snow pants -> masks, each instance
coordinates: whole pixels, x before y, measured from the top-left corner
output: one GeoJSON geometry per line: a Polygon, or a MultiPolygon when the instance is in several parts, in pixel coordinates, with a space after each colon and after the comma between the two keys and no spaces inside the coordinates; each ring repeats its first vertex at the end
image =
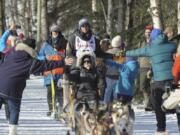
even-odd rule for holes
{"type": "MultiPolygon", "coordinates": [[[[60,106],[61,110],[62,109],[63,101],[63,92],[62,88],[57,88],[56,82],[55,84],[55,104],[58,102],[60,106]]],[[[49,111],[52,111],[52,92],[51,85],[48,85],[46,86],[47,90],[47,99],[49,111]]]]}

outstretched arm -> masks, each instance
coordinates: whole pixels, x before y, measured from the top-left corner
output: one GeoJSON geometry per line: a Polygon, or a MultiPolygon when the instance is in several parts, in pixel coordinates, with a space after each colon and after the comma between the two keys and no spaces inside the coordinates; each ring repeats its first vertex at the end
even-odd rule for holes
{"type": "Polygon", "coordinates": [[[10,30],[6,30],[3,34],[0,40],[0,52],[3,52],[6,48],[7,47],[6,42],[10,34],[10,30]]]}
{"type": "Polygon", "coordinates": [[[38,59],[33,60],[32,65],[30,69],[30,73],[33,74],[42,73],[42,72],[51,70],[55,68],[62,67],[64,67],[65,63],[67,65],[71,65],[73,61],[72,58],[67,58],[64,60],[57,61],[53,61],[37,60],[38,59]]]}
{"type": "Polygon", "coordinates": [[[105,61],[107,65],[116,67],[117,68],[122,68],[122,64],[112,61],[114,60],[108,59],[105,61]]]}
{"type": "Polygon", "coordinates": [[[126,56],[135,57],[148,57],[149,55],[148,46],[145,46],[145,47],[132,50],[128,51],[126,51],[126,56]]]}

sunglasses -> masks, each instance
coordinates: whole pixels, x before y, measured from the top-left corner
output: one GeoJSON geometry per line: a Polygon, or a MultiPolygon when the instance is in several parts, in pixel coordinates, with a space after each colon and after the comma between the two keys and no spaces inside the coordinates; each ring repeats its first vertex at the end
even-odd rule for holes
{"type": "Polygon", "coordinates": [[[87,60],[83,61],[83,63],[91,63],[91,61],[90,60],[87,60]]]}
{"type": "Polygon", "coordinates": [[[89,24],[84,24],[80,27],[89,27],[89,24]]]}

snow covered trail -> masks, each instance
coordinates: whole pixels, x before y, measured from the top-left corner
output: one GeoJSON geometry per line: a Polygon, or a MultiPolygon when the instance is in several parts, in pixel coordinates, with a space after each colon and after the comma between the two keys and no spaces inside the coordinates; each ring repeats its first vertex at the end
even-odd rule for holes
{"type": "MultiPolygon", "coordinates": [[[[66,135],[68,129],[70,131],[72,130],[64,124],[58,121],[52,119],[46,116],[46,113],[48,109],[47,105],[46,96],[46,90],[44,86],[43,85],[43,81],[41,77],[31,77],[31,79],[27,81],[27,86],[23,94],[23,99],[21,105],[21,110],[19,122],[18,131],[18,135],[66,135]]],[[[8,135],[8,124],[6,120],[5,121],[4,109],[0,111],[0,135],[8,135]]],[[[72,132],[71,135],[75,135],[72,132]]]]}
{"type": "MultiPolygon", "coordinates": [[[[135,114],[136,116],[134,126],[134,135],[154,135],[156,128],[156,124],[155,113],[153,112],[145,112],[144,110],[136,109],[135,110],[135,114]]],[[[175,114],[171,114],[166,116],[166,121],[167,129],[169,133],[169,135],[180,135],[179,130],[178,132],[177,119],[175,114]]],[[[136,108],[135,106],[134,108],[136,108]]]]}
{"type": "MultiPolygon", "coordinates": [[[[32,76],[30,80],[27,81],[27,86],[25,91],[24,91],[21,109],[19,124],[18,131],[18,135],[66,135],[67,130],[72,130],[64,124],[58,121],[53,120],[45,115],[48,109],[47,107],[46,98],[46,90],[44,86],[43,88],[43,81],[41,77],[34,77],[32,76]]],[[[155,129],[156,129],[156,125],[155,114],[152,112],[144,112],[144,111],[140,109],[136,109],[137,107],[138,106],[134,106],[136,117],[136,119],[134,125],[134,135],[154,135],[155,129]]],[[[179,135],[177,124],[176,115],[167,115],[167,128],[170,134],[171,135],[179,135]]],[[[5,109],[1,110],[0,111],[0,135],[8,135],[8,124],[5,119],[4,110],[5,109]]],[[[74,133],[71,133],[71,135],[74,135],[74,133]]]]}

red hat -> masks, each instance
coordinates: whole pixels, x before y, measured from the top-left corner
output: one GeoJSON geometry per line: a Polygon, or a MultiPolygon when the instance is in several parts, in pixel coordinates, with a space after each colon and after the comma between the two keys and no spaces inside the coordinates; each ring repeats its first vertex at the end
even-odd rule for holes
{"type": "Polygon", "coordinates": [[[18,37],[20,38],[18,39],[24,39],[24,37],[25,37],[23,33],[19,33],[18,37]]]}
{"type": "Polygon", "coordinates": [[[153,26],[152,25],[149,25],[145,26],[145,29],[147,29],[151,31],[153,30],[153,26]]]}

